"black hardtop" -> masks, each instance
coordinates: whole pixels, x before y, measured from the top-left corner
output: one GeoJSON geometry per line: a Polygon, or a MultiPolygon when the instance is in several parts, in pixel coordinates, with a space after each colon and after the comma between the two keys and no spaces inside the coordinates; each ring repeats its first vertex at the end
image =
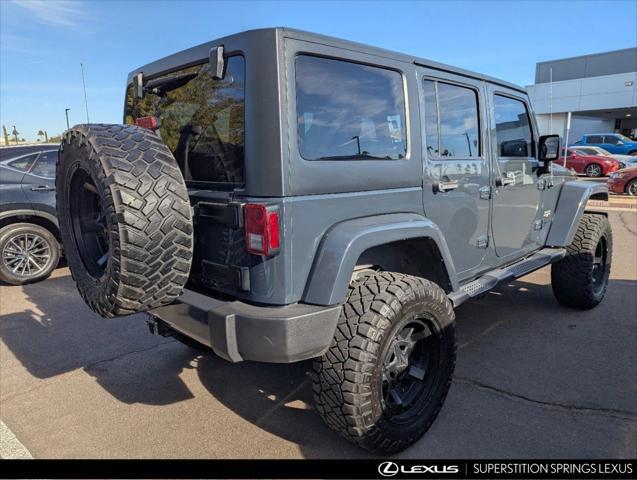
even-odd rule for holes
{"type": "Polygon", "coordinates": [[[128,76],[128,84],[141,71],[146,78],[163,74],[179,68],[200,63],[208,59],[211,48],[228,43],[231,44],[240,43],[248,45],[252,44],[261,46],[266,42],[289,38],[302,41],[317,43],[323,45],[381,57],[443,71],[489,82],[526,93],[523,87],[492,77],[423,58],[325,35],[284,27],[267,28],[250,30],[213,40],[165,57],[140,67],[130,72],[128,76]]]}

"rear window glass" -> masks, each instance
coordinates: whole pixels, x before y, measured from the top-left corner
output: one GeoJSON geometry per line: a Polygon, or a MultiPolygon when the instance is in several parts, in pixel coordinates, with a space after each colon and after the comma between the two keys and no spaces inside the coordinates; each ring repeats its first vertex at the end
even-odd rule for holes
{"type": "Polygon", "coordinates": [[[174,154],[187,183],[206,182],[240,184],[244,182],[245,90],[245,62],[242,56],[227,57],[224,78],[220,80],[212,78],[209,63],[186,68],[146,82],[144,98],[136,98],[136,84],[129,85],[126,102],[126,123],[134,125],[136,118],[151,116],[157,117],[160,137],[174,154]]]}
{"type": "Polygon", "coordinates": [[[36,162],[30,173],[38,176],[51,179],[55,178],[56,166],[57,159],[58,155],[58,151],[51,151],[49,152],[42,152],[36,162]]]}
{"type": "Polygon", "coordinates": [[[20,157],[12,161],[8,162],[8,164],[11,168],[22,171],[26,171],[30,169],[33,163],[39,154],[37,153],[29,155],[20,157]]]}
{"type": "Polygon", "coordinates": [[[403,82],[401,74],[395,71],[343,61],[305,55],[296,57],[296,91],[299,146],[302,157],[308,160],[331,160],[404,159],[407,151],[406,123],[403,82]]]}

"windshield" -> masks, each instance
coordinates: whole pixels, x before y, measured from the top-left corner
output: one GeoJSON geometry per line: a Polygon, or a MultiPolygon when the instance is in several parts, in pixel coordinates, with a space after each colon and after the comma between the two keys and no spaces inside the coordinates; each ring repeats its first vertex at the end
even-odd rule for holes
{"type": "Polygon", "coordinates": [[[621,134],[616,134],[616,137],[620,140],[624,142],[632,143],[635,142],[631,139],[621,134]]]}
{"type": "Polygon", "coordinates": [[[154,116],[157,120],[159,135],[174,155],[188,185],[204,182],[222,183],[240,185],[244,183],[244,132],[245,128],[244,81],[244,59],[241,55],[227,58],[224,78],[220,80],[211,77],[209,63],[190,67],[147,81],[144,86],[144,95],[141,99],[136,96],[137,87],[134,81],[128,88],[126,99],[125,120],[126,124],[135,124],[137,118],[154,116]]]}

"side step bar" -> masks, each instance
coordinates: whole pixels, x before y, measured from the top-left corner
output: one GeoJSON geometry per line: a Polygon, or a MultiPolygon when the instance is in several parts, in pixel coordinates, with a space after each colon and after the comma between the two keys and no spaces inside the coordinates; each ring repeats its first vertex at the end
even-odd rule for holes
{"type": "Polygon", "coordinates": [[[533,254],[506,267],[496,269],[488,272],[477,279],[461,286],[460,289],[448,295],[454,306],[456,307],[470,299],[478,297],[488,292],[494,288],[500,283],[514,280],[550,264],[554,263],[564,258],[566,251],[564,248],[545,248],[533,254]]]}

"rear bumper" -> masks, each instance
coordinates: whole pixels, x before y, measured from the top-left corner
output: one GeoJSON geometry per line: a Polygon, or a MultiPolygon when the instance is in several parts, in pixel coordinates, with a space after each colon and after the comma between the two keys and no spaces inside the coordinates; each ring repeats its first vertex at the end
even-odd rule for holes
{"type": "Polygon", "coordinates": [[[231,362],[246,360],[281,363],[289,363],[319,356],[326,351],[333,337],[342,306],[317,306],[305,304],[295,304],[283,306],[257,306],[237,301],[221,301],[186,289],[180,298],[173,304],[155,309],[148,312],[155,321],[165,322],[169,327],[212,348],[216,354],[231,362]]]}

